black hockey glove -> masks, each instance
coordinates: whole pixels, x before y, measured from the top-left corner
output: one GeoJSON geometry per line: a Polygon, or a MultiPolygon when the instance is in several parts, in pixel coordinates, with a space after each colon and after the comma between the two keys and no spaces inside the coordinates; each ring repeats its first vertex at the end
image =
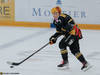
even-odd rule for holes
{"type": "Polygon", "coordinates": [[[53,36],[51,36],[49,40],[51,45],[55,43],[56,43],[57,40],[58,39],[53,36]]]}

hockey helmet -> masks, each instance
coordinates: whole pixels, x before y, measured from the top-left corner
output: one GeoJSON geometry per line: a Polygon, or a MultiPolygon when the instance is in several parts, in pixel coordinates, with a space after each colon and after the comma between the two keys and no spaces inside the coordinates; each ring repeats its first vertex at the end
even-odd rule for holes
{"type": "Polygon", "coordinates": [[[52,14],[56,12],[59,12],[57,13],[61,14],[61,8],[58,6],[55,7],[51,9],[52,14]]]}

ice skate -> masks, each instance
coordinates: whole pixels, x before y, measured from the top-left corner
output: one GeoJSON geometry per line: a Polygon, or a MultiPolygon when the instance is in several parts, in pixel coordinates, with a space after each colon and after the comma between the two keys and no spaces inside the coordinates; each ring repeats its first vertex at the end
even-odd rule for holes
{"type": "Polygon", "coordinates": [[[64,70],[65,69],[69,69],[69,65],[68,61],[62,61],[62,63],[58,65],[57,64],[58,69],[64,70]]]}
{"type": "Polygon", "coordinates": [[[92,69],[92,65],[91,65],[88,63],[87,63],[83,65],[81,69],[82,70],[85,72],[86,71],[90,69],[91,67],[92,69]]]}

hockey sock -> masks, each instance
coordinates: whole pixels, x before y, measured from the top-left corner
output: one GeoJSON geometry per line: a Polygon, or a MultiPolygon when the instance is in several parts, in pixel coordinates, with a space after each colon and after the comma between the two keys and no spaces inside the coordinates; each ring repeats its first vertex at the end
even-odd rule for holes
{"type": "Polygon", "coordinates": [[[87,62],[82,54],[80,52],[75,54],[76,57],[82,64],[87,63],[87,62]]]}
{"type": "Polygon", "coordinates": [[[68,61],[68,52],[65,48],[64,50],[61,50],[61,54],[64,61],[68,61]]]}

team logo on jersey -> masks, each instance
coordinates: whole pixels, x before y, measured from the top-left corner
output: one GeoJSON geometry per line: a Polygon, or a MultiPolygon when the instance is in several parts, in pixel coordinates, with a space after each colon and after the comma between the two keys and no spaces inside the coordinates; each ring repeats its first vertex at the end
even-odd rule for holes
{"type": "Polygon", "coordinates": [[[60,24],[61,22],[61,20],[59,19],[55,21],[55,24],[60,24]]]}
{"type": "Polygon", "coordinates": [[[59,18],[58,22],[61,23],[61,20],[59,18]]]}
{"type": "Polygon", "coordinates": [[[62,4],[61,0],[57,0],[56,4],[62,4]]]}

